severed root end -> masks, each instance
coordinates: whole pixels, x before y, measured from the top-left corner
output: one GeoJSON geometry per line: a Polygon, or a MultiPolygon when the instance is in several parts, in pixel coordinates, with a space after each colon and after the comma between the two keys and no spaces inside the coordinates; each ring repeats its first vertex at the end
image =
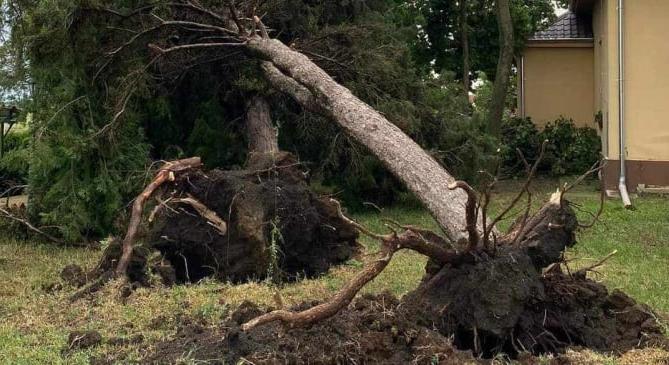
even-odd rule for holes
{"type": "Polygon", "coordinates": [[[556,192],[552,193],[550,198],[549,200],[549,204],[556,205],[561,205],[564,192],[560,189],[559,188],[556,192]]]}

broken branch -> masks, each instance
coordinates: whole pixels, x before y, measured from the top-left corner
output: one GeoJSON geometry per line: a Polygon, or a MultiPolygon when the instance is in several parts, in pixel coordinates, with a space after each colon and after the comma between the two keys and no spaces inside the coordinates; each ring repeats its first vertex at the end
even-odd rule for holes
{"type": "Polygon", "coordinates": [[[37,233],[41,235],[51,241],[58,244],[63,244],[65,242],[47,233],[36,227],[26,219],[20,218],[16,216],[8,211],[0,207],[0,212],[4,217],[22,224],[32,231],[37,233]]]}
{"type": "Polygon", "coordinates": [[[594,269],[603,265],[606,261],[612,257],[617,254],[618,250],[615,250],[610,253],[595,263],[589,266],[583,268],[577,271],[575,274],[579,275],[585,275],[588,271],[592,271],[594,269]]]}

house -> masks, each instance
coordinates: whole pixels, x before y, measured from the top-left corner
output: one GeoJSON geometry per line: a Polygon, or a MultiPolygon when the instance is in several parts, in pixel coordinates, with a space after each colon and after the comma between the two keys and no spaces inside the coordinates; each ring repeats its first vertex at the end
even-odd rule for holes
{"type": "Polygon", "coordinates": [[[519,108],[521,115],[530,117],[540,126],[560,116],[571,118],[578,124],[598,129],[602,138],[603,152],[607,162],[602,174],[606,190],[610,194],[619,193],[626,201],[628,192],[637,191],[640,187],[669,186],[669,44],[666,39],[666,27],[669,20],[669,0],[572,0],[568,11],[547,29],[537,33],[529,40],[520,62],[519,92],[519,108]]]}

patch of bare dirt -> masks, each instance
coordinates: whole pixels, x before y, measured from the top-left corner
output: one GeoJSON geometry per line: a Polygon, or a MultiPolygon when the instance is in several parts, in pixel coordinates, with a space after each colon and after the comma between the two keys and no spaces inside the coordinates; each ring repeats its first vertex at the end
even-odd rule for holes
{"type": "MultiPolygon", "coordinates": [[[[220,326],[212,329],[194,323],[182,325],[173,339],[157,344],[154,351],[145,361],[156,364],[172,364],[187,354],[191,360],[207,360],[222,364],[235,363],[243,359],[255,364],[454,364],[479,363],[469,352],[456,350],[447,337],[432,329],[418,325],[415,321],[399,308],[400,302],[391,295],[363,296],[354,301],[349,307],[333,317],[311,327],[287,330],[277,324],[267,326],[245,333],[240,330],[240,324],[264,312],[251,303],[245,303],[220,326]]],[[[304,303],[302,309],[310,306],[315,303],[304,303]]]]}

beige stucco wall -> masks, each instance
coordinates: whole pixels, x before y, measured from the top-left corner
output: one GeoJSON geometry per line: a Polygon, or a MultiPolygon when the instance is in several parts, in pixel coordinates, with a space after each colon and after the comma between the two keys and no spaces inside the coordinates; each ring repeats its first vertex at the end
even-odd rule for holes
{"type": "Polygon", "coordinates": [[[541,47],[529,45],[524,52],[524,106],[525,116],[530,117],[540,127],[563,116],[574,120],[577,125],[594,127],[594,69],[593,48],[589,46],[578,45],[574,46],[562,45],[555,47],[543,43],[541,47]]]}
{"type": "MultiPolygon", "coordinates": [[[[669,0],[626,0],[624,9],[625,21],[625,92],[626,158],[632,160],[669,161],[669,74],[665,70],[669,64],[669,44],[666,39],[666,27],[669,20],[669,0]]],[[[597,0],[594,19],[596,71],[602,77],[596,84],[596,93],[601,92],[602,97],[596,100],[596,109],[601,109],[604,113],[605,128],[603,136],[608,136],[604,143],[609,146],[605,151],[608,158],[619,159],[618,120],[618,75],[617,62],[618,58],[617,35],[618,24],[617,13],[617,0],[597,0]]]]}

